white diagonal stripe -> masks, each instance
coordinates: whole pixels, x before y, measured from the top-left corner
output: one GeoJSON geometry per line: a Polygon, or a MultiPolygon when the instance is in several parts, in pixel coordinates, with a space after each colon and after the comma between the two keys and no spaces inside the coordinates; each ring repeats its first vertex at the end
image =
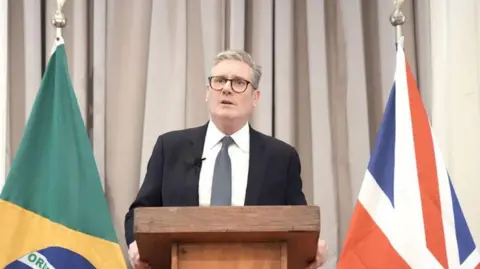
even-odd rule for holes
{"type": "Polygon", "coordinates": [[[444,269],[427,248],[425,244],[424,245],[418,244],[418,238],[411,237],[409,231],[401,226],[403,224],[399,220],[402,216],[393,208],[388,198],[369,171],[367,171],[359,195],[359,201],[375,222],[380,230],[385,234],[394,249],[404,260],[411,268],[415,268],[444,269]]]}
{"type": "Polygon", "coordinates": [[[480,254],[478,251],[478,249],[475,249],[467,258],[461,266],[460,269],[474,269],[480,262],[480,254]]]}
{"type": "Polygon", "coordinates": [[[460,265],[460,260],[456,235],[455,220],[452,196],[448,175],[444,161],[437,144],[431,128],[432,138],[434,149],[438,182],[443,225],[448,263],[449,268],[458,268],[460,265]]]}
{"type": "Polygon", "coordinates": [[[395,153],[394,186],[395,212],[397,228],[397,232],[388,236],[394,238],[401,248],[399,251],[404,258],[414,268],[435,268],[433,267],[424,267],[431,264],[429,263],[425,264],[427,253],[423,253],[426,249],[425,229],[424,225],[421,198],[418,177],[412,122],[411,116],[405,57],[402,46],[399,46],[397,54],[397,64],[395,76],[395,83],[396,87],[395,98],[395,153]],[[409,231],[407,232],[398,232],[399,231],[409,231]]]}
{"type": "Polygon", "coordinates": [[[40,253],[38,252],[33,252],[31,253],[26,255],[19,259],[17,260],[19,261],[30,267],[34,269],[55,269],[55,267],[49,263],[48,259],[40,253]]]}

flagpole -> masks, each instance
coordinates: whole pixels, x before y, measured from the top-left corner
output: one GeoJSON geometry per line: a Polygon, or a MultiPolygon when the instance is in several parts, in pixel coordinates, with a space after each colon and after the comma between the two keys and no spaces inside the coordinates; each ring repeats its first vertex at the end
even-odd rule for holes
{"type": "Polygon", "coordinates": [[[394,26],[395,27],[396,37],[395,44],[398,45],[398,43],[403,41],[403,24],[405,23],[406,19],[406,18],[401,9],[402,3],[403,5],[404,0],[393,0],[395,8],[393,12],[390,17],[390,21],[393,27],[394,26]]]}
{"type": "Polygon", "coordinates": [[[60,41],[60,39],[63,39],[62,33],[62,29],[66,26],[67,20],[66,22],[66,17],[63,11],[63,7],[66,1],[67,0],[57,0],[57,9],[55,13],[52,17],[52,25],[56,27],[57,29],[56,33],[56,37],[57,41],[60,41]]]}

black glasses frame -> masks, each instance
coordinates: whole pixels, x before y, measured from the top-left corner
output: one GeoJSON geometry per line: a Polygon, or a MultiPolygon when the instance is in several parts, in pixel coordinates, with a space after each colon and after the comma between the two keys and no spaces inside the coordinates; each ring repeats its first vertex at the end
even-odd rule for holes
{"type": "Polygon", "coordinates": [[[231,87],[234,92],[238,93],[242,93],[246,91],[249,85],[252,85],[253,89],[254,88],[252,83],[249,81],[242,78],[237,77],[232,79],[229,79],[222,76],[209,76],[208,79],[210,88],[211,88],[216,91],[220,91],[224,89],[224,86],[220,88],[214,88],[212,85],[212,79],[218,77],[220,77],[224,79],[228,82],[230,82],[231,87]],[[241,90],[235,89],[234,85],[232,82],[235,80],[241,80],[246,82],[245,88],[241,90]]]}

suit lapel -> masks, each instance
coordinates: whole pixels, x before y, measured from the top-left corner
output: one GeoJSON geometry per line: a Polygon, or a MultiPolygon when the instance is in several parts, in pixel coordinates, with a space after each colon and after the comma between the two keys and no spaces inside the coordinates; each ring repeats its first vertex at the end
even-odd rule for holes
{"type": "Polygon", "coordinates": [[[199,198],[198,194],[199,186],[199,178],[201,167],[201,163],[200,159],[202,158],[204,144],[208,123],[203,126],[193,129],[191,131],[188,135],[188,139],[190,140],[190,144],[188,149],[184,156],[185,164],[185,172],[186,170],[185,179],[185,206],[199,206],[199,198]]]}
{"type": "Polygon", "coordinates": [[[250,127],[250,145],[249,168],[248,179],[245,202],[245,205],[256,205],[257,203],[261,188],[266,175],[265,174],[265,167],[266,163],[265,156],[265,145],[264,140],[260,134],[256,131],[250,127]]]}

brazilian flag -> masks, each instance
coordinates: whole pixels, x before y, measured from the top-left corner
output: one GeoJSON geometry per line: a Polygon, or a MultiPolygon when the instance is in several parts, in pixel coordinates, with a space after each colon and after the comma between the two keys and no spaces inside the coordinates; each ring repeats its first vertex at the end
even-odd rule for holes
{"type": "Polygon", "coordinates": [[[0,197],[0,268],[12,269],[16,268],[61,269],[65,268],[92,269],[119,269],[126,268],[125,261],[118,243],[96,165],[91,146],[72,85],[68,69],[66,54],[63,39],[58,38],[44,75],[21,142],[0,197]]]}

